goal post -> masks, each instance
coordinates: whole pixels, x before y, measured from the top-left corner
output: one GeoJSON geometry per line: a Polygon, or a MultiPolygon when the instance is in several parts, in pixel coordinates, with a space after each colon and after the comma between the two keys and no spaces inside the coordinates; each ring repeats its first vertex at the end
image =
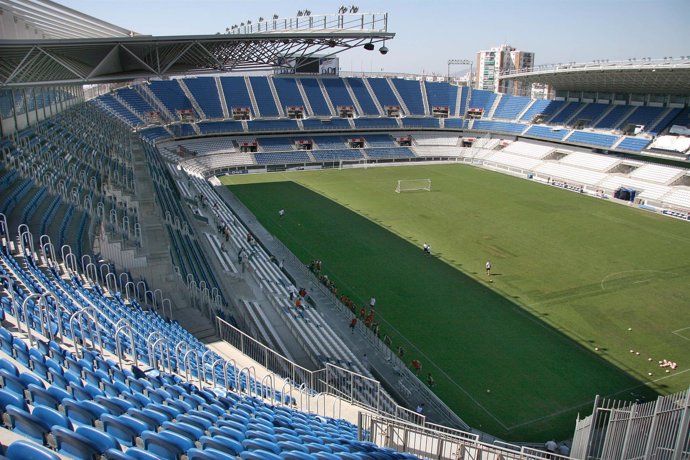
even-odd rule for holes
{"type": "Polygon", "coordinates": [[[405,180],[398,180],[396,185],[395,192],[398,193],[412,191],[431,191],[431,179],[409,179],[405,180]]]}

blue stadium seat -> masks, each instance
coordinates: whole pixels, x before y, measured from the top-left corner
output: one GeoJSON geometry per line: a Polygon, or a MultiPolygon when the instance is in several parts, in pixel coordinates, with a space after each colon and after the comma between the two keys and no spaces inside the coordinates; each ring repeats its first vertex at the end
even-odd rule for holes
{"type": "Polygon", "coordinates": [[[103,424],[104,431],[114,437],[124,446],[131,447],[134,443],[137,437],[144,431],[148,429],[148,426],[142,422],[127,415],[115,416],[108,414],[101,415],[101,421],[103,424]]]}
{"type": "Polygon", "coordinates": [[[80,435],[90,440],[93,445],[98,449],[101,454],[110,449],[121,450],[120,444],[117,439],[101,430],[93,427],[85,426],[78,426],[75,432],[80,435]]]}
{"type": "Polygon", "coordinates": [[[193,448],[187,451],[187,455],[189,460],[236,460],[237,457],[235,456],[219,450],[211,448],[204,449],[193,448]]]}
{"type": "Polygon", "coordinates": [[[110,413],[105,407],[91,400],[77,401],[70,399],[66,399],[62,401],[63,410],[66,416],[76,425],[84,425],[93,426],[95,423],[103,414],[110,413]]]}
{"type": "Polygon", "coordinates": [[[18,377],[19,375],[19,371],[15,364],[8,360],[4,358],[0,358],[0,370],[5,370],[10,374],[18,377]]]}
{"type": "Polygon", "coordinates": [[[20,409],[24,411],[28,411],[28,408],[26,402],[22,396],[14,392],[4,389],[0,389],[0,414],[5,413],[7,406],[13,406],[20,409]]]}
{"type": "MultiPolygon", "coordinates": [[[[30,384],[27,389],[27,393],[29,402],[34,406],[46,406],[57,410],[62,400],[55,397],[52,393],[45,389],[32,384],[30,384]]],[[[69,394],[65,392],[65,397],[69,397],[69,394]]]]}
{"type": "MultiPolygon", "coordinates": [[[[286,460],[315,460],[318,458],[313,455],[299,450],[284,450],[280,453],[280,457],[286,460]]],[[[339,460],[339,457],[334,455],[333,458],[339,460]]]]}
{"type": "Polygon", "coordinates": [[[237,429],[227,426],[215,426],[208,429],[208,433],[212,436],[220,435],[228,437],[237,441],[241,442],[246,438],[245,433],[237,429]]]}
{"type": "Polygon", "coordinates": [[[221,435],[212,437],[208,436],[202,436],[199,440],[202,449],[215,449],[230,455],[238,455],[244,450],[244,446],[239,442],[233,439],[221,435]]]}
{"type": "Polygon", "coordinates": [[[53,426],[51,433],[55,441],[58,453],[76,458],[85,459],[94,459],[99,458],[101,451],[93,443],[90,439],[68,429],[58,426],[53,426]]]}
{"type": "Polygon", "coordinates": [[[53,452],[43,447],[29,441],[21,440],[16,440],[7,449],[5,455],[8,460],[61,460],[59,456],[53,452]]]}
{"type": "MultiPolygon", "coordinates": [[[[5,413],[11,430],[41,444],[45,443],[45,434],[51,431],[48,422],[24,410],[9,404],[5,409],[5,413]]],[[[39,405],[35,410],[41,408],[39,405]]]]}
{"type": "Polygon", "coordinates": [[[245,450],[264,450],[276,453],[276,454],[280,453],[280,449],[276,443],[258,438],[253,439],[246,439],[242,441],[242,445],[245,450]]]}
{"type": "Polygon", "coordinates": [[[240,454],[240,458],[244,460],[282,460],[282,457],[273,452],[266,450],[259,449],[252,451],[244,451],[240,454]]]}
{"type": "Polygon", "coordinates": [[[99,396],[94,399],[95,403],[96,402],[107,408],[113,415],[121,415],[131,408],[135,406],[131,403],[122,399],[113,398],[109,398],[104,396],[99,396]]]}
{"type": "Polygon", "coordinates": [[[149,452],[167,460],[175,460],[188,450],[194,447],[194,443],[188,438],[176,433],[167,431],[157,432],[147,430],[141,434],[141,438],[144,443],[144,448],[149,452]]]}

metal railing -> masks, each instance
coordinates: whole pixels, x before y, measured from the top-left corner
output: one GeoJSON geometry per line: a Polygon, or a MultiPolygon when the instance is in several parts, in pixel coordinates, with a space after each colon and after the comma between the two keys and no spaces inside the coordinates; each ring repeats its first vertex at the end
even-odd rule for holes
{"type": "Polygon", "coordinates": [[[388,13],[352,13],[346,14],[313,15],[271,19],[255,23],[247,22],[227,28],[225,32],[232,35],[245,34],[276,33],[315,31],[351,31],[374,32],[386,32],[388,23],[388,13]]]}
{"type": "Polygon", "coordinates": [[[376,413],[383,414],[399,420],[405,420],[419,424],[424,424],[425,420],[424,416],[397,404],[383,389],[378,381],[341,367],[328,363],[324,368],[313,371],[302,367],[241,331],[220,318],[216,318],[220,337],[234,347],[247,356],[292,384],[295,388],[306,391],[311,395],[324,394],[333,396],[343,401],[366,409],[376,413]]]}
{"type": "Polygon", "coordinates": [[[459,430],[454,430],[429,424],[422,426],[360,412],[358,423],[359,430],[358,435],[360,440],[373,442],[382,447],[386,447],[413,454],[421,458],[449,460],[472,460],[486,458],[491,458],[507,460],[538,459],[565,459],[569,457],[528,447],[511,445],[500,446],[479,442],[479,435],[459,430]]]}

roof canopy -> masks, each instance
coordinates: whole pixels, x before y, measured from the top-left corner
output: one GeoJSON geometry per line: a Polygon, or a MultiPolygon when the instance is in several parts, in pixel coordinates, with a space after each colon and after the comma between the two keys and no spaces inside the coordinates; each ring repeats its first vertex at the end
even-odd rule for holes
{"type": "Polygon", "coordinates": [[[610,92],[690,96],[690,57],[682,59],[674,59],[616,62],[612,63],[602,62],[587,64],[577,64],[557,65],[540,67],[527,72],[508,73],[500,76],[501,79],[511,79],[528,84],[539,83],[549,84],[556,90],[595,92],[610,92]]]}
{"type": "Polygon", "coordinates": [[[330,55],[367,44],[381,42],[392,38],[396,35],[387,31],[387,13],[362,13],[275,19],[233,28],[225,34],[190,36],[153,37],[140,35],[96,38],[78,38],[55,40],[0,40],[0,87],[13,87],[58,84],[82,84],[120,81],[185,74],[214,73],[242,70],[250,70],[283,66],[292,59],[312,56],[318,53],[330,55]]]}

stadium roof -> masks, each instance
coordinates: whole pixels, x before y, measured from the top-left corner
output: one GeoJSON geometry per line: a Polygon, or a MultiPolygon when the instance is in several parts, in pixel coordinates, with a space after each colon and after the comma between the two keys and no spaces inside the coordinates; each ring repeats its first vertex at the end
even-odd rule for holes
{"type": "Polygon", "coordinates": [[[14,31],[10,28],[2,28],[3,38],[21,38],[21,35],[27,35],[21,29],[32,30],[36,38],[47,39],[59,39],[101,37],[124,37],[138,35],[137,33],[109,23],[48,0],[0,0],[0,13],[4,16],[13,16],[15,24],[24,27],[17,27],[14,31]]]}
{"type": "Polygon", "coordinates": [[[151,78],[185,74],[216,73],[243,70],[253,70],[284,66],[293,59],[313,56],[318,53],[331,55],[356,47],[382,42],[394,38],[395,34],[387,31],[387,13],[358,13],[273,19],[228,30],[226,34],[187,36],[154,37],[134,34],[114,37],[28,40],[0,40],[0,87],[13,87],[58,84],[84,84],[133,80],[139,78],[151,78]]]}
{"type": "Polygon", "coordinates": [[[610,92],[690,96],[690,56],[677,59],[668,58],[661,60],[633,60],[618,62],[569,63],[538,67],[531,71],[502,74],[499,78],[517,80],[528,84],[535,83],[542,83],[550,85],[556,90],[582,91],[589,92],[610,92]]]}

